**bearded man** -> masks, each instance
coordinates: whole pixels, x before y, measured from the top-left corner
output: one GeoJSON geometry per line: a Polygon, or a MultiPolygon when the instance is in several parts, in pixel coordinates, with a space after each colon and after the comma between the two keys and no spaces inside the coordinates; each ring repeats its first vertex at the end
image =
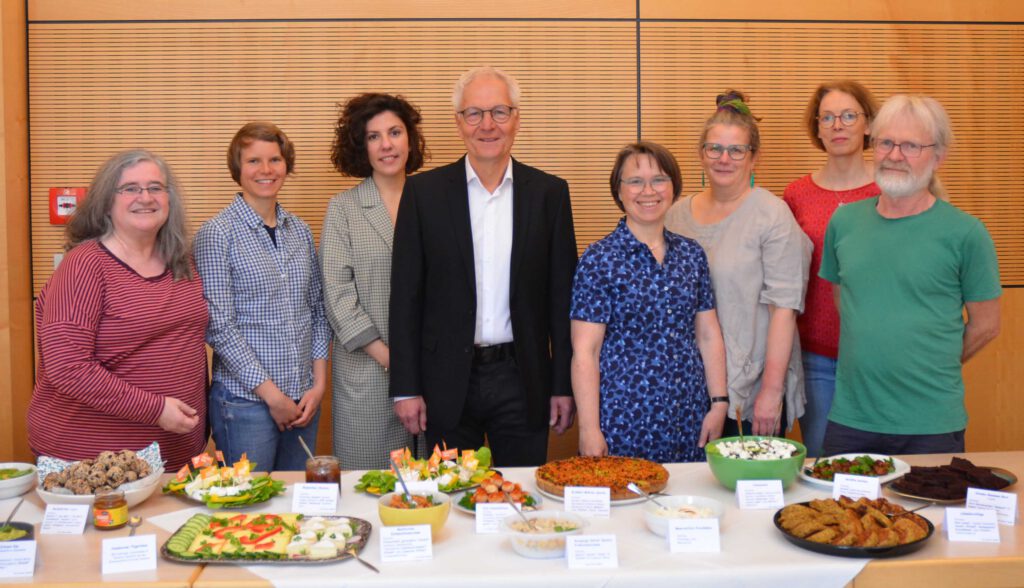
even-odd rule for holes
{"type": "Polygon", "coordinates": [[[856,453],[906,454],[963,452],[967,419],[961,365],[998,335],[1000,285],[996,252],[990,235],[979,220],[948,203],[936,173],[946,159],[953,135],[948,115],[938,102],[928,97],[896,95],[885,103],[870,126],[875,162],[875,181],[881,189],[880,196],[843,206],[834,213],[826,232],[819,276],[832,282],[841,323],[835,395],[825,436],[823,454],[856,453]]]}

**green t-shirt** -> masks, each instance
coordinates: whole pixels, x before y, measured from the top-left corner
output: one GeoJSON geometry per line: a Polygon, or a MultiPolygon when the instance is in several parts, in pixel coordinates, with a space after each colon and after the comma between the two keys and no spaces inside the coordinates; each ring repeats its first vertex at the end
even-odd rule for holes
{"type": "Polygon", "coordinates": [[[825,238],[819,276],[840,286],[840,337],[835,396],[828,419],[843,425],[870,432],[900,434],[938,434],[966,429],[967,419],[960,362],[964,332],[963,303],[995,299],[1001,295],[997,256],[990,235],[978,219],[941,200],[919,215],[890,220],[876,213],[877,196],[840,207],[831,218],[825,238]]]}

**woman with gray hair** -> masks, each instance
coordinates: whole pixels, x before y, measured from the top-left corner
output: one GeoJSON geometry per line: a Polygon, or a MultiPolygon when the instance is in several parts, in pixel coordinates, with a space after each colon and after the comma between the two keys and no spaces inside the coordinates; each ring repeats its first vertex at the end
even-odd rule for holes
{"type": "Polygon", "coordinates": [[[66,256],[37,297],[36,322],[40,362],[28,416],[29,442],[34,453],[72,460],[92,458],[103,450],[140,449],[157,440],[169,469],[178,469],[205,446],[207,365],[204,336],[208,316],[201,285],[191,259],[183,205],[176,178],[162,157],[142,149],[115,154],[97,171],[84,200],[66,227],[66,256]]]}

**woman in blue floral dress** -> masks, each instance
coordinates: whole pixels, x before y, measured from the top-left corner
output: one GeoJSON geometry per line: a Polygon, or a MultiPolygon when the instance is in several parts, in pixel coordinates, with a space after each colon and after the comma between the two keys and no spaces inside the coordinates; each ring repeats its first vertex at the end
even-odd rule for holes
{"type": "Polygon", "coordinates": [[[618,455],[639,457],[662,462],[703,461],[703,444],[720,436],[728,406],[725,371],[725,349],[717,316],[707,260],[702,248],[694,241],[664,230],[665,214],[683,190],[678,164],[668,149],[649,141],[626,146],[618,155],[610,179],[612,197],[625,216],[611,234],[590,246],[581,259],[575,276],[571,311],[573,352],[572,381],[579,419],[581,455],[618,455]]]}

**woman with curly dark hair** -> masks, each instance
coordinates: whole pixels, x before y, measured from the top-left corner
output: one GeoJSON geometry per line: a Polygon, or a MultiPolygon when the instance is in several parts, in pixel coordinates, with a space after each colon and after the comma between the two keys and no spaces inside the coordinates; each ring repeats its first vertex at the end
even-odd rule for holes
{"type": "Polygon", "coordinates": [[[366,178],[354,188],[334,196],[329,205],[321,238],[321,255],[326,311],[334,332],[332,388],[333,451],[346,469],[379,469],[387,467],[389,451],[415,445],[416,441],[397,420],[388,393],[389,373],[388,321],[392,244],[395,219],[407,175],[422,167],[426,145],[419,128],[421,117],[418,109],[401,97],[379,93],[357,95],[344,106],[335,128],[332,162],[341,175],[366,178]]]}

